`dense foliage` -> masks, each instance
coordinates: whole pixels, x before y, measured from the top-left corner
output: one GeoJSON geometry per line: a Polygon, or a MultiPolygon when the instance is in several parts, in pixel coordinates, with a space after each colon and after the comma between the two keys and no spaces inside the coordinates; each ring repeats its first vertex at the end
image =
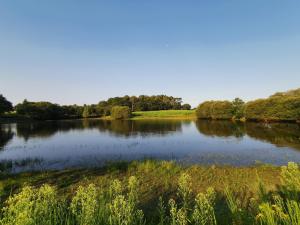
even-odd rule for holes
{"type": "MultiPolygon", "coordinates": [[[[256,192],[247,191],[252,186],[251,182],[242,188],[238,182],[231,181],[233,186],[229,186],[230,178],[235,177],[244,180],[246,178],[235,173],[245,173],[246,168],[230,169],[236,172],[228,176],[227,166],[223,168],[227,179],[217,177],[219,188],[201,186],[201,191],[195,184],[200,181],[202,185],[208,177],[208,184],[212,185],[215,176],[211,176],[219,169],[215,167],[208,168],[197,174],[197,168],[193,167],[185,171],[169,162],[163,162],[157,165],[148,161],[141,164],[135,164],[135,171],[131,166],[128,177],[122,173],[121,179],[113,179],[109,176],[91,181],[87,179],[76,188],[72,187],[72,193],[66,195],[65,191],[58,192],[57,187],[44,184],[38,187],[24,186],[21,191],[9,196],[4,203],[0,215],[0,224],[11,225],[25,224],[36,225],[44,224],[49,225],[53,224],[72,225],[173,225],[240,225],[300,225],[300,205],[299,201],[300,185],[300,171],[297,164],[291,162],[286,166],[282,166],[278,172],[280,181],[270,190],[268,185],[262,181],[256,169],[248,169],[257,178],[256,192]],[[150,185],[145,183],[149,174],[154,175],[150,185]],[[165,179],[159,186],[154,182],[161,182],[163,175],[165,179]]],[[[276,171],[266,166],[260,169],[266,171],[276,171]]]]}
{"type": "Polygon", "coordinates": [[[233,102],[225,101],[206,101],[199,105],[196,111],[197,118],[202,119],[241,119],[261,121],[300,121],[300,89],[277,93],[265,99],[259,99],[245,103],[241,99],[237,98],[233,102]]]}
{"type": "Polygon", "coordinates": [[[197,118],[202,119],[226,119],[241,118],[243,114],[244,102],[237,98],[232,102],[228,101],[207,101],[201,104],[197,107],[196,112],[197,118]]]}
{"type": "Polygon", "coordinates": [[[74,105],[66,106],[62,106],[48,102],[30,102],[26,100],[19,104],[15,108],[17,114],[28,118],[41,120],[50,119],[79,118],[83,118],[98,117],[107,116],[111,115],[113,107],[118,106],[123,106],[127,107],[132,111],[144,111],[157,110],[186,109],[188,110],[192,107],[188,104],[181,105],[181,98],[177,98],[170,96],[163,95],[151,96],[142,95],[138,97],[132,96],[131,97],[127,95],[123,97],[118,97],[110,98],[106,101],[101,101],[97,104],[88,105],[80,106],[74,105]]]}
{"type": "Polygon", "coordinates": [[[131,112],[128,106],[114,106],[113,108],[112,106],[111,114],[111,118],[114,119],[120,120],[121,119],[127,119],[131,117],[131,112]]]}
{"type": "Polygon", "coordinates": [[[78,118],[82,116],[83,108],[80,106],[75,105],[67,106],[62,106],[48,102],[30,102],[24,99],[23,103],[21,103],[15,106],[15,109],[18,115],[21,115],[28,118],[42,120],[53,119],[53,120],[57,119],[72,118],[78,118]]]}
{"type": "Polygon", "coordinates": [[[182,100],[183,99],[170,96],[162,95],[152,95],[154,96],[141,95],[137,97],[135,96],[131,96],[125,95],[127,96],[110,98],[106,101],[102,101],[98,103],[98,109],[104,113],[105,115],[109,115],[110,109],[114,106],[128,106],[133,112],[136,111],[149,111],[164,110],[177,109],[175,110],[182,109],[190,109],[190,106],[187,104],[182,105],[182,100]]]}
{"type": "Polygon", "coordinates": [[[183,104],[181,107],[182,110],[191,110],[191,105],[186,103],[187,104],[183,104]]]}
{"type": "Polygon", "coordinates": [[[245,115],[246,119],[251,120],[275,121],[278,120],[291,121],[295,121],[300,120],[300,89],[289,91],[287,92],[277,93],[265,99],[260,99],[253,101],[248,102],[245,107],[245,115]]]}
{"type": "Polygon", "coordinates": [[[4,96],[0,94],[0,115],[6,112],[12,111],[13,109],[12,103],[7,100],[4,96]]]}

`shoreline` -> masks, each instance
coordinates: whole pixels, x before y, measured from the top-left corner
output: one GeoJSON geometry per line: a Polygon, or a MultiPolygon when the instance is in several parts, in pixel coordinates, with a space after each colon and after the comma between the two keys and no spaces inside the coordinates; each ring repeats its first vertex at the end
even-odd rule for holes
{"type": "MultiPolygon", "coordinates": [[[[188,182],[185,187],[189,187],[190,204],[192,204],[198,193],[203,193],[212,188],[218,196],[215,211],[218,224],[233,224],[231,221],[231,214],[228,210],[222,211],[227,208],[226,195],[226,190],[230,190],[241,204],[247,204],[250,199],[260,199],[260,190],[262,183],[265,193],[274,193],[278,191],[281,184],[280,179],[282,169],[278,166],[264,165],[245,167],[219,166],[203,166],[199,165],[183,167],[173,162],[147,160],[140,162],[138,161],[113,163],[105,167],[90,169],[70,169],[58,171],[46,171],[30,173],[12,174],[0,174],[1,199],[0,206],[5,206],[5,202],[9,197],[20,192],[24,186],[30,188],[34,191],[46,185],[53,187],[56,193],[56,199],[65,199],[67,203],[72,200],[80,188],[83,190],[92,186],[105,193],[109,193],[111,185],[117,180],[124,187],[123,191],[127,191],[126,186],[132,177],[136,178],[137,184],[137,192],[139,197],[138,206],[144,213],[146,224],[159,224],[155,221],[158,217],[157,206],[159,202],[159,197],[163,199],[165,205],[168,206],[169,199],[174,199],[180,205],[180,198],[178,192],[181,180],[185,177],[188,182]]],[[[254,218],[257,213],[252,214],[254,218]]]]}
{"type": "MultiPolygon", "coordinates": [[[[268,119],[249,119],[243,118],[239,119],[227,118],[197,118],[195,110],[161,110],[157,111],[146,111],[132,112],[132,117],[124,120],[136,121],[134,120],[191,120],[196,121],[196,120],[225,121],[239,122],[243,123],[247,122],[266,123],[289,123],[300,124],[300,120],[290,120],[268,119]]],[[[87,119],[104,120],[111,121],[115,120],[109,116],[99,117],[77,118],[66,118],[51,120],[40,120],[32,119],[20,116],[12,116],[8,117],[0,117],[0,124],[9,123],[35,122],[52,121],[75,120],[83,120],[87,119]]]]}
{"type": "Polygon", "coordinates": [[[65,182],[69,184],[81,183],[87,180],[96,179],[103,176],[112,179],[112,177],[126,177],[143,171],[147,182],[152,182],[146,177],[149,173],[161,182],[167,178],[169,183],[174,181],[167,176],[171,174],[175,176],[182,172],[188,172],[194,175],[205,176],[201,179],[201,189],[206,188],[216,182],[215,189],[223,189],[219,182],[223,179],[229,179],[228,182],[237,182],[245,184],[250,181],[246,179],[250,176],[257,182],[257,174],[260,174],[264,179],[268,179],[273,185],[277,185],[279,182],[278,178],[280,169],[283,166],[260,163],[246,166],[220,165],[207,165],[203,164],[183,165],[174,161],[159,160],[145,159],[146,160],[119,161],[108,163],[103,166],[87,168],[67,168],[60,170],[46,170],[16,173],[4,172],[0,172],[0,191],[15,189],[22,186],[26,183],[29,185],[38,186],[44,183],[48,183],[62,187],[65,182]],[[155,171],[166,172],[166,177],[160,177],[158,172],[156,175],[155,171]],[[239,178],[234,178],[236,176],[239,178]]]}
{"type": "MultiPolygon", "coordinates": [[[[252,122],[262,124],[282,123],[293,124],[300,124],[300,120],[249,120],[243,120],[221,119],[210,119],[200,118],[200,119],[195,116],[178,116],[152,117],[136,116],[122,121],[128,121],[149,120],[179,120],[200,121],[230,121],[234,123],[243,123],[252,122]]],[[[58,121],[79,120],[94,120],[111,121],[115,121],[115,119],[113,119],[109,116],[105,116],[107,117],[100,117],[78,118],[70,118],[51,120],[41,120],[27,119],[29,118],[23,119],[12,119],[0,118],[0,124],[13,123],[37,122],[43,122],[58,121]]]]}

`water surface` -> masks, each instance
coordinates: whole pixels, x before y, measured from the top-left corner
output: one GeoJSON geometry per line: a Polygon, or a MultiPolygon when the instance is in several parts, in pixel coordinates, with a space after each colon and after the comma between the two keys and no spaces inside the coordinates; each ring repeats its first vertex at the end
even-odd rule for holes
{"type": "Polygon", "coordinates": [[[68,120],[64,121],[56,121],[8,124],[1,124],[0,135],[0,159],[1,169],[8,168],[15,172],[30,170],[60,169],[72,167],[84,167],[101,166],[110,161],[150,158],[170,160],[175,160],[184,164],[226,164],[239,166],[252,165],[259,162],[277,165],[285,164],[289,161],[300,162],[300,128],[298,124],[280,123],[267,124],[257,123],[235,123],[228,121],[204,121],[153,120],[123,121],[79,120],[68,120]]]}

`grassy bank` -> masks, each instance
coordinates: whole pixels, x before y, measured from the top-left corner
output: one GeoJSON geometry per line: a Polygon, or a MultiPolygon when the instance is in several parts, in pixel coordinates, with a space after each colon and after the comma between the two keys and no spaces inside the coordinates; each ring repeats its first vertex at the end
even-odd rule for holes
{"type": "Polygon", "coordinates": [[[249,167],[211,166],[200,166],[182,167],[172,162],[158,161],[144,161],[146,162],[116,163],[100,169],[71,170],[20,174],[14,175],[1,175],[0,183],[2,204],[7,207],[2,212],[2,224],[41,224],[137,224],[185,225],[193,224],[300,224],[300,206],[298,202],[300,187],[300,174],[296,164],[291,164],[287,167],[278,167],[263,165],[249,167]],[[28,220],[33,223],[24,223],[28,220]],[[7,201],[9,195],[13,196],[7,201]],[[27,187],[21,191],[22,187],[27,187]]]}
{"type": "Polygon", "coordinates": [[[145,111],[133,112],[132,114],[132,118],[130,118],[134,120],[143,119],[196,119],[195,110],[162,110],[158,111],[145,111]]]}
{"type": "MultiPolygon", "coordinates": [[[[161,110],[159,111],[145,111],[133,112],[131,117],[130,120],[153,119],[178,119],[182,120],[187,119],[196,119],[195,110],[161,110]]],[[[4,118],[0,118],[0,123],[3,122],[12,122],[31,121],[35,121],[24,117],[14,115],[9,117],[4,118]]],[[[114,119],[110,116],[105,116],[101,117],[97,119],[99,119],[104,120],[112,120],[114,119]]],[[[90,119],[96,119],[91,117],[90,119]]]]}

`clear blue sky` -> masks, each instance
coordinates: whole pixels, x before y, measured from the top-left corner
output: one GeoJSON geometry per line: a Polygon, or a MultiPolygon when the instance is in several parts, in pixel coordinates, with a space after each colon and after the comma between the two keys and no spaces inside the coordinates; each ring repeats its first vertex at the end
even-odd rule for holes
{"type": "Polygon", "coordinates": [[[194,106],[202,101],[212,99],[232,99],[237,96],[247,100],[267,96],[275,92],[300,87],[300,0],[253,0],[249,1],[233,0],[213,1],[191,0],[146,0],[92,1],[54,0],[48,1],[34,0],[0,0],[0,92],[15,104],[26,98],[32,101],[45,100],[62,104],[73,104],[94,103],[113,96],[149,94],[166,94],[180,97],[194,106]]]}

